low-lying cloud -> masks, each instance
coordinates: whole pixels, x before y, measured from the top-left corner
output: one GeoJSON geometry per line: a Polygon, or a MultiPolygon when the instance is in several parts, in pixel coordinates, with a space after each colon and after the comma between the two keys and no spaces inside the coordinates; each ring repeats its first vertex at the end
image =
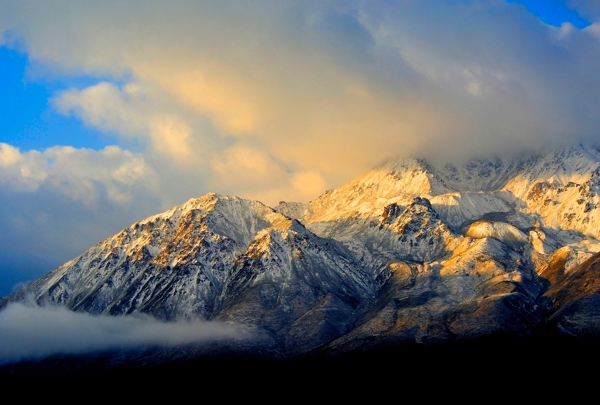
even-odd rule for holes
{"type": "Polygon", "coordinates": [[[193,321],[161,322],[147,315],[109,316],[74,312],[61,307],[33,307],[20,304],[11,304],[0,312],[0,364],[14,362],[27,359],[38,359],[54,355],[91,353],[109,350],[162,346],[173,346],[194,343],[203,343],[225,339],[246,339],[252,337],[249,332],[238,327],[218,322],[197,320],[193,321]]]}

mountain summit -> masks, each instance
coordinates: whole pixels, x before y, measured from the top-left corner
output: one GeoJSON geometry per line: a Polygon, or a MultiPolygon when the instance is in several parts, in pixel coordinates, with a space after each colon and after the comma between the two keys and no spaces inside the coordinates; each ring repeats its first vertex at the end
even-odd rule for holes
{"type": "Polygon", "coordinates": [[[459,167],[448,165],[439,169],[420,159],[390,160],[335,190],[329,190],[308,204],[282,202],[274,209],[259,202],[210,193],[132,225],[100,243],[16,293],[0,300],[0,309],[13,302],[34,302],[39,305],[57,305],[88,313],[115,315],[145,313],[166,321],[200,318],[245,324],[260,332],[268,352],[285,358],[314,353],[333,355],[405,344],[434,344],[497,337],[519,338],[545,336],[598,337],[600,330],[596,321],[600,316],[600,196],[600,149],[578,145],[552,153],[515,159],[473,160],[459,167]]]}

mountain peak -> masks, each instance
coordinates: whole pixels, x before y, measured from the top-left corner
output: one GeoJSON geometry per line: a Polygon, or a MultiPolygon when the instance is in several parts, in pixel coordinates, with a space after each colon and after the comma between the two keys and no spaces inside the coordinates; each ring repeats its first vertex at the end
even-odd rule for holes
{"type": "Polygon", "coordinates": [[[521,337],[542,330],[572,334],[597,329],[584,317],[597,309],[597,288],[581,290],[595,277],[597,254],[600,250],[600,149],[578,145],[543,155],[514,158],[475,159],[459,166],[447,165],[441,168],[417,158],[391,159],[336,189],[327,191],[309,204],[281,202],[273,209],[258,201],[209,193],[137,223],[112,236],[28,286],[25,292],[0,300],[0,307],[27,294],[40,304],[50,303],[89,313],[117,315],[144,312],[165,320],[201,317],[249,324],[269,336],[273,345],[288,356],[319,350],[354,350],[362,345],[446,341],[507,334],[521,337]],[[560,297],[572,278],[578,278],[575,288],[583,294],[560,297]]]}

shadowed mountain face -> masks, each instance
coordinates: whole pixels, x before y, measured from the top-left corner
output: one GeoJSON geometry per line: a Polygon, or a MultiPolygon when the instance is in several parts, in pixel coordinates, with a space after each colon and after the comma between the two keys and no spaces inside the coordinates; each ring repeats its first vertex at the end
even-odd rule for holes
{"type": "Polygon", "coordinates": [[[309,204],[282,202],[274,209],[257,202],[211,193],[135,224],[100,243],[16,293],[1,300],[0,308],[14,302],[64,306],[75,311],[115,315],[145,313],[166,321],[199,318],[245,324],[261,333],[264,352],[283,357],[344,354],[407,344],[435,344],[501,337],[518,339],[539,336],[598,337],[600,313],[600,241],[600,150],[580,145],[549,154],[508,161],[497,159],[472,161],[461,167],[447,166],[438,170],[423,160],[409,159],[387,162],[346,185],[327,192],[309,204]]]}

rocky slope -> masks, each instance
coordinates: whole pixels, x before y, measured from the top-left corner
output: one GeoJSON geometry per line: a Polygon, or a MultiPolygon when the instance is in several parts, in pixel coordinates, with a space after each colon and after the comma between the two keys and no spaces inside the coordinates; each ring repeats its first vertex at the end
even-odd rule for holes
{"type": "Polygon", "coordinates": [[[270,351],[286,357],[315,353],[338,354],[401,344],[430,344],[503,336],[514,338],[542,336],[598,337],[600,313],[599,283],[600,221],[600,149],[580,145],[543,155],[508,160],[496,159],[471,161],[460,167],[448,165],[439,169],[420,159],[391,160],[335,190],[330,190],[309,204],[282,202],[273,209],[257,201],[209,194],[128,227],[0,302],[0,308],[19,300],[44,305],[63,305],[76,311],[109,314],[147,313],[166,321],[199,317],[246,324],[261,332],[270,351]]]}

